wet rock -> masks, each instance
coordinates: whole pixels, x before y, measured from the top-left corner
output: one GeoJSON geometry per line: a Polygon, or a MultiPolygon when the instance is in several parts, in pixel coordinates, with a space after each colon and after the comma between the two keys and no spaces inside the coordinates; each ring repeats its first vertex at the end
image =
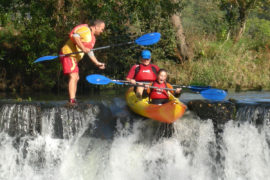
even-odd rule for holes
{"type": "Polygon", "coordinates": [[[236,111],[236,105],[234,102],[230,101],[224,101],[220,102],[220,101],[217,102],[205,100],[191,100],[193,101],[189,101],[187,105],[190,111],[191,110],[192,111],[202,119],[211,119],[216,122],[219,123],[223,124],[230,120],[234,120],[235,119],[236,111]]]}

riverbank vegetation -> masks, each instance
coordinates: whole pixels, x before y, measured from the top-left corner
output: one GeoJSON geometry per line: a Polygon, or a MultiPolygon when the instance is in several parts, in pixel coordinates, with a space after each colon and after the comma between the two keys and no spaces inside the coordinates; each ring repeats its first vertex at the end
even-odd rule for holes
{"type": "Polygon", "coordinates": [[[107,68],[103,71],[96,69],[86,57],[79,63],[81,79],[79,85],[80,91],[87,90],[93,86],[88,84],[84,79],[86,75],[93,73],[102,74],[115,79],[124,79],[130,67],[138,61],[140,51],[145,48],[151,49],[153,62],[161,67],[170,70],[169,81],[175,84],[188,85],[209,85],[226,89],[270,89],[270,3],[266,0],[189,0],[114,0],[110,1],[104,0],[55,0],[38,0],[32,1],[16,0],[10,2],[0,1],[0,91],[7,91],[60,91],[66,89],[67,79],[62,74],[59,59],[35,64],[32,62],[39,57],[47,55],[57,55],[61,47],[67,39],[69,31],[75,26],[81,23],[89,23],[89,20],[102,19],[106,21],[106,29],[102,36],[98,37],[97,43],[95,47],[99,47],[133,40],[142,35],[151,32],[160,32],[162,36],[160,41],[156,44],[148,47],[133,45],[112,48],[94,52],[100,61],[106,62],[107,68]]]}

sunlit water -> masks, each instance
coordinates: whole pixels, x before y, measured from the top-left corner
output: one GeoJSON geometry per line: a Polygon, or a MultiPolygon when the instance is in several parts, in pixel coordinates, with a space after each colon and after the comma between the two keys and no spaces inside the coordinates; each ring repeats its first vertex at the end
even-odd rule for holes
{"type": "MultiPolygon", "coordinates": [[[[52,126],[53,117],[49,116],[51,112],[44,113],[42,117],[42,133],[29,136],[26,135],[19,138],[9,136],[4,132],[0,133],[0,179],[3,180],[84,180],[151,180],[172,180],[176,179],[191,180],[266,180],[270,179],[270,148],[269,150],[270,137],[269,120],[265,122],[262,126],[258,127],[249,122],[241,121],[230,121],[226,123],[221,134],[217,136],[214,132],[213,124],[211,120],[201,120],[189,111],[180,119],[173,124],[174,132],[171,137],[160,137],[161,125],[151,120],[144,120],[138,117],[134,121],[130,121],[129,114],[121,112],[123,118],[116,121],[116,130],[113,138],[102,138],[91,136],[85,136],[85,132],[89,126],[95,129],[94,124],[100,120],[93,116],[83,116],[78,114],[78,118],[84,118],[83,124],[78,125],[79,131],[73,136],[69,134],[70,130],[63,130],[68,138],[56,138],[52,126]]],[[[121,98],[116,100],[117,107],[108,103],[109,108],[115,111],[125,108],[125,101],[121,98]]],[[[68,115],[68,112],[63,111],[64,120],[68,115]]],[[[188,96],[182,96],[183,99],[188,96]]]]}

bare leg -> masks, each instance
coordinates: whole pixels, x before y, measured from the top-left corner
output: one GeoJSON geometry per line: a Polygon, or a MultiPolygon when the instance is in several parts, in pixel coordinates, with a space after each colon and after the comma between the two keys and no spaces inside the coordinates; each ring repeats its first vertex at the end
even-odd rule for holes
{"type": "Polygon", "coordinates": [[[142,94],[143,94],[144,87],[137,87],[136,91],[136,95],[138,98],[142,98],[142,94]]]}
{"type": "Polygon", "coordinates": [[[68,86],[69,92],[69,97],[70,99],[74,99],[76,98],[77,84],[79,79],[79,75],[76,71],[76,73],[70,73],[69,76],[69,88],[68,86]]]}

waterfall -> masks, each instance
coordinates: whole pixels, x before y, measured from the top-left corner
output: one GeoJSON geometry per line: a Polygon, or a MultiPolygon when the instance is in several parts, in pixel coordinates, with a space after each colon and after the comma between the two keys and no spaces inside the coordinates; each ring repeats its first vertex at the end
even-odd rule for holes
{"type": "Polygon", "coordinates": [[[85,102],[77,107],[67,107],[62,103],[0,103],[0,180],[21,180],[25,179],[32,180],[92,180],[115,180],[140,180],[144,179],[157,180],[183,179],[188,180],[227,180],[236,179],[265,180],[270,179],[270,141],[269,110],[267,105],[260,106],[242,105],[238,108],[237,119],[229,121],[222,126],[222,131],[216,131],[212,119],[202,120],[188,110],[183,117],[170,126],[148,119],[143,118],[128,111],[123,99],[117,98],[110,101],[104,101],[90,104],[85,102]]]}

